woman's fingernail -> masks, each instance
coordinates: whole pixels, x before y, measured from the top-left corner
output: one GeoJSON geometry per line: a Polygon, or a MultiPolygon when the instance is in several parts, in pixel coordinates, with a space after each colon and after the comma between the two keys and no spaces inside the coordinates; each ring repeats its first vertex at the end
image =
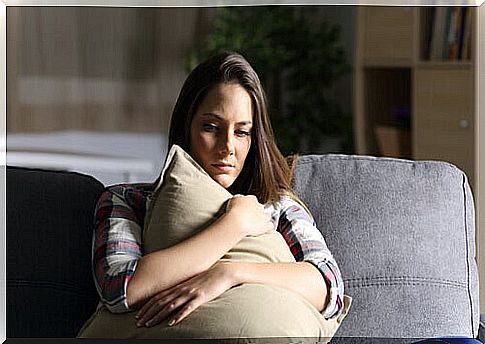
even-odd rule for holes
{"type": "Polygon", "coordinates": [[[173,319],[169,321],[168,325],[171,326],[175,323],[175,320],[173,319]]]}
{"type": "Polygon", "coordinates": [[[139,314],[136,314],[135,317],[137,319],[139,319],[140,315],[139,317],[139,314]]]}

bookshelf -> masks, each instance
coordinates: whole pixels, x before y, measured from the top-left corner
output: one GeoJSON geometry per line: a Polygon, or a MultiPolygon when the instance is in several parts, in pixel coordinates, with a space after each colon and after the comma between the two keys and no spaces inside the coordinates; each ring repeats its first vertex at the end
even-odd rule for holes
{"type": "Polygon", "coordinates": [[[357,154],[398,157],[419,160],[442,160],[450,162],[462,169],[467,175],[474,195],[476,210],[476,224],[477,258],[480,276],[480,292],[481,308],[485,308],[485,235],[480,234],[480,229],[485,230],[485,183],[479,180],[485,180],[485,148],[485,135],[479,135],[479,128],[485,128],[485,114],[479,115],[485,107],[484,92],[485,82],[485,5],[478,7],[399,7],[359,6],[357,10],[354,80],[354,127],[357,154]]]}
{"type": "Polygon", "coordinates": [[[357,11],[356,57],[354,74],[355,82],[355,133],[357,153],[414,159],[446,160],[465,170],[473,189],[475,182],[476,146],[474,142],[475,132],[476,96],[475,77],[477,66],[474,56],[476,8],[472,7],[386,7],[360,6],[357,11]]]}

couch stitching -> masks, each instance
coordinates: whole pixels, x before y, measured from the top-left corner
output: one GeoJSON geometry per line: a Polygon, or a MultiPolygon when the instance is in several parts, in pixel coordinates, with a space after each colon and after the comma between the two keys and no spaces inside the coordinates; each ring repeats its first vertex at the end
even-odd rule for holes
{"type": "Polygon", "coordinates": [[[344,279],[344,284],[346,288],[359,287],[385,286],[399,285],[432,286],[430,285],[442,286],[464,290],[468,290],[469,289],[465,286],[458,285],[452,284],[433,281],[414,281],[410,280],[404,281],[381,281],[379,282],[363,281],[364,283],[351,282],[347,283],[344,279]]]}
{"type": "Polygon", "coordinates": [[[7,280],[7,286],[16,287],[26,286],[30,287],[51,288],[64,291],[70,292],[74,292],[77,294],[81,294],[87,296],[91,296],[91,294],[84,289],[86,288],[80,288],[66,283],[62,283],[49,281],[39,281],[17,280],[7,280]]]}
{"type": "Polygon", "coordinates": [[[457,281],[438,278],[434,278],[414,276],[377,276],[375,277],[365,277],[345,279],[345,281],[361,281],[384,280],[418,280],[425,281],[442,282],[450,284],[454,284],[460,286],[467,286],[467,282],[459,282],[457,281]]]}
{"type": "Polygon", "coordinates": [[[467,288],[469,284],[465,283],[448,280],[428,278],[422,277],[398,276],[394,277],[384,277],[362,278],[344,279],[345,284],[346,283],[358,285],[360,281],[364,285],[376,285],[389,283],[392,284],[407,284],[412,283],[425,284],[429,284],[446,285],[461,288],[467,288]]]}

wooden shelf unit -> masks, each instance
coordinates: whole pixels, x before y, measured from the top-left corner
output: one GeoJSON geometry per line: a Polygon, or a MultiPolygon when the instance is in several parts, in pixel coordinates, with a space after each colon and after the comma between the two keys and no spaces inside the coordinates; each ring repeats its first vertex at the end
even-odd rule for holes
{"type": "MultiPolygon", "coordinates": [[[[474,56],[476,33],[476,8],[468,7],[471,32],[470,47],[470,58],[460,60],[430,59],[430,38],[434,27],[432,18],[437,16],[437,11],[446,12],[449,8],[427,7],[387,7],[359,6],[357,12],[356,54],[354,76],[355,87],[354,104],[356,150],[358,154],[365,154],[425,160],[442,160],[449,161],[465,171],[473,188],[475,184],[476,148],[474,138],[476,134],[475,125],[476,110],[475,99],[477,95],[475,84],[477,66],[474,56]],[[379,137],[377,129],[383,126],[394,127],[406,137],[406,144],[410,149],[403,147],[400,151],[390,152],[379,147],[379,137]],[[395,109],[409,108],[409,117],[406,124],[400,123],[395,114],[395,109]]],[[[454,7],[459,11],[462,7],[454,7]]]]}
{"type": "Polygon", "coordinates": [[[407,140],[412,149],[408,157],[417,160],[442,160],[450,162],[464,171],[468,177],[474,195],[477,251],[477,258],[480,277],[480,292],[481,308],[485,309],[485,235],[481,234],[481,229],[485,231],[485,168],[485,135],[479,133],[479,128],[485,128],[485,73],[485,4],[478,7],[470,7],[470,58],[459,60],[435,60],[428,58],[430,40],[429,31],[432,14],[439,7],[391,7],[361,6],[357,8],[356,39],[354,78],[354,123],[356,150],[358,154],[383,155],[377,146],[376,130],[370,130],[377,125],[392,122],[391,107],[402,105],[403,99],[409,102],[411,123],[407,140]]]}

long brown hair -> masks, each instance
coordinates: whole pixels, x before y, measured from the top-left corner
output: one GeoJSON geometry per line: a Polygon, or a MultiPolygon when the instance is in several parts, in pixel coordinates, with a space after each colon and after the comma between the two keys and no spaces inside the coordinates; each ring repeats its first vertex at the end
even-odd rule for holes
{"type": "Polygon", "coordinates": [[[225,83],[235,83],[243,87],[251,97],[253,112],[253,126],[251,132],[251,146],[240,175],[227,190],[234,194],[252,194],[256,196],[259,202],[263,203],[278,201],[283,194],[293,196],[292,185],[292,170],[278,148],[276,144],[268,113],[266,96],[257,74],[245,58],[239,54],[231,52],[225,52],[216,55],[199,64],[188,76],[181,90],[173,111],[170,124],[169,141],[169,148],[175,143],[188,152],[190,151],[190,131],[191,123],[199,105],[211,88],[218,84],[225,83]]]}

